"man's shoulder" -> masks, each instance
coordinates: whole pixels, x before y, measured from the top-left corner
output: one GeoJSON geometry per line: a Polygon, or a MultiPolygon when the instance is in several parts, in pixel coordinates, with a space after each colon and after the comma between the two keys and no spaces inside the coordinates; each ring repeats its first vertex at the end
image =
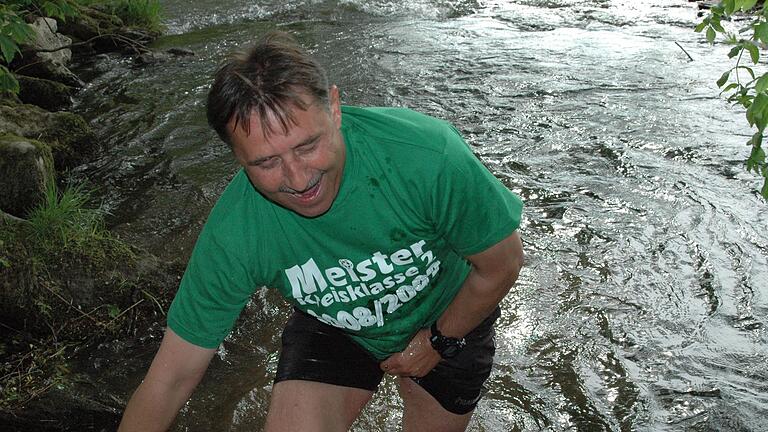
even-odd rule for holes
{"type": "Polygon", "coordinates": [[[244,226],[248,226],[254,223],[254,218],[258,217],[257,203],[259,200],[253,195],[258,195],[251,185],[244,171],[240,169],[235,175],[218,198],[210,212],[203,231],[211,236],[232,241],[242,237],[241,232],[244,226]]]}
{"type": "Polygon", "coordinates": [[[352,131],[359,132],[372,139],[419,148],[426,150],[442,153],[446,142],[459,137],[457,132],[449,122],[406,108],[390,107],[358,107],[344,106],[342,110],[343,114],[343,122],[346,122],[352,131]]]}

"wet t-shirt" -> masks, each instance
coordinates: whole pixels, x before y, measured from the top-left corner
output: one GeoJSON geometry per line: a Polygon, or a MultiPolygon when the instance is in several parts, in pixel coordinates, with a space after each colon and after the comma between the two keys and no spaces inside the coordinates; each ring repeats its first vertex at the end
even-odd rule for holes
{"type": "Polygon", "coordinates": [[[215,348],[226,337],[252,293],[261,285],[277,289],[291,304],[326,323],[341,328],[379,360],[404,349],[415,333],[437,319],[456,295],[471,268],[464,257],[480,252],[510,235],[520,224],[522,205],[520,199],[500,183],[473,154],[456,130],[446,122],[405,109],[342,107],[342,131],[346,148],[346,161],[339,192],[328,213],[309,219],[270,202],[253,188],[243,170],[236,175],[214,207],[197,242],[168,317],[168,327],[188,342],[206,348],[215,348]]]}

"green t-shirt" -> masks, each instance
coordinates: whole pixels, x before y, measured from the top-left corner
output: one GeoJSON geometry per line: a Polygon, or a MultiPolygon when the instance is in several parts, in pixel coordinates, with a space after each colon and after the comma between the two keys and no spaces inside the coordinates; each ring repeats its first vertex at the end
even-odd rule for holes
{"type": "Polygon", "coordinates": [[[480,163],[451,124],[406,109],[343,107],[342,128],[347,154],[339,193],[328,212],[316,218],[306,218],[270,202],[253,188],[243,170],[238,173],[220,197],[198,239],[177,294],[168,314],[168,326],[186,341],[202,347],[215,348],[226,337],[251,294],[261,285],[277,289],[291,304],[322,321],[341,328],[379,360],[404,349],[415,333],[437,319],[456,295],[471,267],[463,257],[485,250],[511,234],[520,224],[522,202],[480,163]]]}

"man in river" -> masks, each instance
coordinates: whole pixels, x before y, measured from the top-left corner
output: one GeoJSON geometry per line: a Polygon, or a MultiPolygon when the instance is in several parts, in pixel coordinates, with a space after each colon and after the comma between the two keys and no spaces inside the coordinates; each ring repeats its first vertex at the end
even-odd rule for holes
{"type": "Polygon", "coordinates": [[[250,295],[261,285],[277,289],[295,309],[282,334],[282,347],[265,427],[267,431],[347,431],[375,391],[385,372],[397,376],[404,407],[403,424],[405,431],[464,431],[491,371],[494,352],[493,325],[500,313],[499,304],[516,280],[524,258],[518,229],[523,204],[478,161],[452,125],[406,109],[341,107],[338,87],[329,86],[323,70],[284,33],[270,33],[246,53],[235,55],[217,71],[207,104],[208,121],[230,148],[242,168],[220,197],[200,235],[169,313],[166,334],[147,374],[127,406],[120,431],[166,430],[201,378],[217,348],[230,331],[250,295]]]}

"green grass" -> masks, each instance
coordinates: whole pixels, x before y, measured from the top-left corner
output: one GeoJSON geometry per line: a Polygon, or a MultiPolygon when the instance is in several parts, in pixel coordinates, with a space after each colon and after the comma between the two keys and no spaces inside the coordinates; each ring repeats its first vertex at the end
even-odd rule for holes
{"type": "Polygon", "coordinates": [[[84,265],[93,272],[115,267],[118,262],[129,262],[136,257],[133,249],[112,234],[106,227],[104,221],[107,212],[100,206],[93,206],[93,195],[85,186],[77,184],[67,186],[60,190],[53,181],[48,181],[43,201],[27,214],[26,223],[20,224],[18,229],[8,236],[0,236],[0,242],[5,239],[5,248],[0,244],[0,269],[10,267],[15,260],[13,253],[4,255],[2,251],[12,246],[18,251],[16,258],[27,257],[36,274],[44,279],[45,275],[69,269],[73,265],[84,265]]]}
{"type": "Polygon", "coordinates": [[[38,251],[47,255],[56,254],[60,251],[77,249],[82,250],[109,237],[103,223],[104,212],[100,209],[87,208],[92,195],[81,184],[65,188],[60,194],[55,182],[51,181],[46,189],[44,201],[37,207],[31,211],[28,217],[29,223],[28,227],[29,239],[38,251]]]}
{"type": "Polygon", "coordinates": [[[110,11],[121,19],[126,25],[144,28],[153,31],[162,31],[161,12],[161,6],[159,0],[113,0],[108,3],[110,11]]]}

